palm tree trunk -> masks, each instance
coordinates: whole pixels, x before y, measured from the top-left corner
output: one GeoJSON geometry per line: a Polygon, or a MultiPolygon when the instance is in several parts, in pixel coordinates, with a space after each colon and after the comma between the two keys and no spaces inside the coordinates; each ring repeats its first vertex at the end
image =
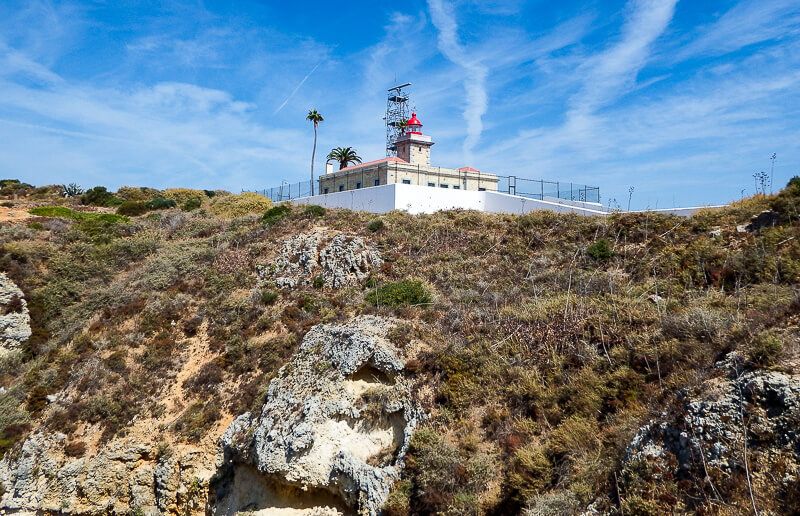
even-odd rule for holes
{"type": "Polygon", "coordinates": [[[311,196],[315,195],[314,194],[314,165],[316,148],[317,140],[317,126],[315,122],[314,127],[314,140],[312,153],[311,168],[311,180],[310,184],[311,196]]]}

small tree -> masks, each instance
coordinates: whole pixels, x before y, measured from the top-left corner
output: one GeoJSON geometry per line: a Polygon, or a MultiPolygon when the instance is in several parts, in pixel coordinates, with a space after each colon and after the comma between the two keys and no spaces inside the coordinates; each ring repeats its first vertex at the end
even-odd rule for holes
{"type": "Polygon", "coordinates": [[[314,138],[312,154],[311,165],[311,180],[310,187],[311,195],[314,196],[314,166],[315,156],[317,141],[317,129],[319,125],[324,119],[322,115],[315,109],[311,109],[308,113],[306,119],[311,122],[312,122],[314,131],[314,138]]]}
{"type": "Polygon", "coordinates": [[[355,150],[350,147],[338,147],[331,150],[327,157],[327,161],[338,161],[340,170],[347,167],[348,165],[353,164],[361,163],[362,160],[355,150]]]}
{"type": "Polygon", "coordinates": [[[77,183],[71,183],[67,185],[62,185],[63,191],[65,197],[76,197],[81,195],[85,192],[77,183]]]}

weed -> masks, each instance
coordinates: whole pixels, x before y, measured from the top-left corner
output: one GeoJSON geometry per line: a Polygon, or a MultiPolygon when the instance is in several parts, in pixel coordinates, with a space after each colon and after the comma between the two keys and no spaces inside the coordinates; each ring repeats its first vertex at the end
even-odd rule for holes
{"type": "Polygon", "coordinates": [[[614,253],[610,242],[604,238],[596,240],[596,241],[586,248],[586,253],[596,261],[603,262],[607,261],[613,257],[614,253]]]}
{"type": "Polygon", "coordinates": [[[783,343],[779,335],[772,332],[762,332],[753,339],[748,348],[747,355],[750,361],[759,366],[768,367],[776,364],[783,351],[783,343]]]}
{"type": "Polygon", "coordinates": [[[373,305],[396,307],[407,305],[417,306],[431,304],[433,299],[432,295],[421,281],[417,280],[403,280],[386,284],[369,291],[366,297],[367,302],[373,305]]]}
{"type": "Polygon", "coordinates": [[[323,217],[327,211],[324,207],[317,205],[307,205],[303,211],[304,215],[311,217],[323,217]]]}
{"type": "Polygon", "coordinates": [[[367,229],[371,232],[375,233],[379,231],[385,227],[385,222],[381,219],[374,219],[370,221],[369,221],[367,225],[367,229]]]}
{"type": "Polygon", "coordinates": [[[290,206],[284,203],[272,207],[267,210],[263,213],[262,220],[266,225],[271,225],[276,223],[287,216],[291,211],[290,206]]]}

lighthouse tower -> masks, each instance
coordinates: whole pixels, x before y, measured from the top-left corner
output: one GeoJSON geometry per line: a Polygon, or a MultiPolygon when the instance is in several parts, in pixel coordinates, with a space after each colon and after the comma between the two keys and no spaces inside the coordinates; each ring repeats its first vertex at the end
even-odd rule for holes
{"type": "Polygon", "coordinates": [[[409,163],[426,167],[430,167],[430,148],[433,144],[431,137],[422,133],[422,124],[417,117],[416,113],[412,113],[411,118],[407,121],[405,131],[396,141],[397,156],[409,163]]]}

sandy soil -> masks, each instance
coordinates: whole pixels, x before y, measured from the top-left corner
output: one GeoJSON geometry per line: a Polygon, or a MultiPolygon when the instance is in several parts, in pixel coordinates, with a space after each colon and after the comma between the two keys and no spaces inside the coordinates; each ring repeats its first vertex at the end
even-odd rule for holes
{"type": "Polygon", "coordinates": [[[28,219],[32,217],[27,211],[27,209],[14,207],[15,208],[9,208],[0,206],[0,223],[5,222],[13,222],[22,221],[28,219]]]}

